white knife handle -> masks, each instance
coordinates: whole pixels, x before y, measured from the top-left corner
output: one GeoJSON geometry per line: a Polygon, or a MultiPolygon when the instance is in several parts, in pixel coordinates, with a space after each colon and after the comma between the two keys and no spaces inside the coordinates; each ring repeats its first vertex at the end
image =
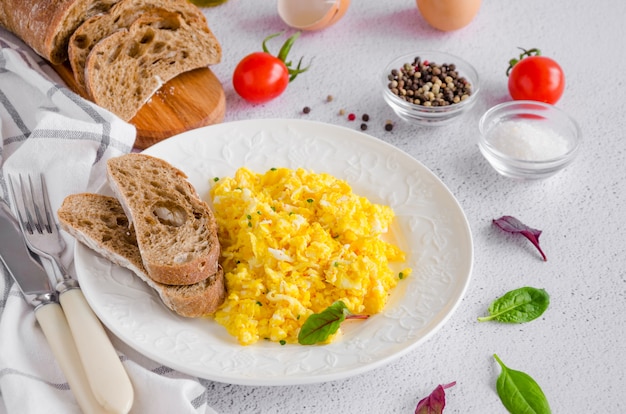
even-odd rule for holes
{"type": "Polygon", "coordinates": [[[58,303],[49,303],[38,307],[35,311],[35,315],[52,350],[58,364],[61,368],[64,374],[72,392],[79,406],[84,413],[105,413],[105,411],[95,398],[90,388],[66,319],[61,308],[58,303]]]}
{"type": "Polygon", "coordinates": [[[128,413],[132,406],[134,398],[134,391],[129,378],[111,342],[98,318],[88,304],[82,292],[79,288],[67,290],[60,294],[59,299],[69,325],[89,383],[96,399],[108,412],[122,414],[128,413]]]}

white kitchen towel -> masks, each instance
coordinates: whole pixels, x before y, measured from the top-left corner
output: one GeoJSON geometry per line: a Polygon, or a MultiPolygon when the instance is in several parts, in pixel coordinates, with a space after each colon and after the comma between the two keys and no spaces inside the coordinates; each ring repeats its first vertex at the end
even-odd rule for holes
{"type": "MultiPolygon", "coordinates": [[[[56,210],[68,194],[87,191],[93,192],[105,183],[105,160],[131,151],[136,135],[135,128],[105,110],[94,105],[67,89],[50,66],[17,38],[0,27],[0,197],[8,201],[7,173],[44,173],[49,187],[52,208],[56,210]]],[[[66,414],[81,412],[34,316],[32,307],[27,304],[11,278],[0,268],[0,414],[61,413],[66,414]]],[[[135,389],[135,400],[131,413],[215,413],[206,403],[206,389],[197,378],[188,376],[170,369],[141,356],[110,335],[135,389]]],[[[63,257],[65,264],[72,269],[73,240],[65,234],[68,246],[63,257]]]]}

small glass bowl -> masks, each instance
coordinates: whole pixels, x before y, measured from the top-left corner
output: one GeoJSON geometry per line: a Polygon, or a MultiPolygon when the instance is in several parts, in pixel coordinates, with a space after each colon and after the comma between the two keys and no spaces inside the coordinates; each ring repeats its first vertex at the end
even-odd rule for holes
{"type": "Polygon", "coordinates": [[[469,110],[475,104],[480,89],[478,73],[473,66],[464,60],[456,56],[441,52],[427,51],[420,51],[397,57],[388,64],[382,76],[383,97],[385,101],[401,119],[414,124],[430,126],[439,126],[448,124],[469,110]],[[404,64],[413,62],[416,57],[439,65],[454,64],[459,77],[463,77],[472,85],[472,92],[468,98],[457,103],[444,106],[427,106],[411,103],[394,94],[389,87],[390,81],[388,77],[392,70],[402,68],[404,64]]]}
{"type": "Polygon", "coordinates": [[[581,130],[575,120],[562,110],[550,104],[534,101],[511,101],[497,105],[486,111],[479,121],[480,136],[478,146],[484,157],[499,174],[512,178],[526,180],[540,179],[550,177],[571,163],[578,152],[582,138],[581,130]]]}

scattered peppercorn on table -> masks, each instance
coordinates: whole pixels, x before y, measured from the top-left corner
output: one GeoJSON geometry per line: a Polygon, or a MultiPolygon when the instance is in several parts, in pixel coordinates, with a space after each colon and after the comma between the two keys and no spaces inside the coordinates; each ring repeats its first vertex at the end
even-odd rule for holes
{"type": "MultiPolygon", "coordinates": [[[[469,285],[456,309],[450,309],[443,324],[415,346],[372,365],[364,346],[357,338],[350,342],[350,351],[360,363],[346,377],[328,382],[302,381],[292,384],[271,385],[219,382],[191,373],[207,393],[189,396],[189,405],[198,412],[239,413],[413,413],[433,391],[446,395],[444,413],[506,413],[521,408],[500,398],[515,391],[497,383],[499,376],[525,372],[536,384],[523,383],[521,393],[537,385],[552,413],[626,413],[626,344],[626,231],[626,151],[624,141],[626,126],[626,92],[614,71],[626,67],[626,46],[621,42],[626,1],[598,2],[583,12],[566,0],[511,2],[483,1],[477,15],[466,27],[446,32],[433,28],[422,18],[415,2],[353,0],[344,16],[331,26],[319,31],[303,31],[291,47],[291,66],[305,68],[276,99],[257,105],[240,98],[231,82],[236,65],[246,56],[261,49],[261,40],[279,32],[284,39],[296,33],[278,17],[275,2],[248,2],[232,0],[203,10],[211,28],[222,44],[223,60],[211,68],[224,87],[227,108],[224,123],[252,120],[298,119],[329,124],[366,135],[407,154],[432,171],[458,201],[471,228],[473,260],[469,285]],[[575,119],[583,133],[582,147],[572,164],[548,179],[523,181],[500,176],[481,155],[477,145],[479,118],[491,107],[512,99],[507,88],[509,59],[519,54],[519,48],[538,48],[560,64],[566,80],[565,92],[555,105],[575,119]],[[425,87],[423,82],[411,86],[410,93],[431,106],[448,108],[472,96],[476,103],[467,112],[442,126],[413,125],[399,118],[383,99],[382,80],[390,74],[384,71],[391,59],[417,50],[443,52],[463,58],[475,68],[479,78],[477,85],[467,85],[459,72],[425,87]],[[507,231],[493,223],[501,217],[509,218],[507,231]]],[[[219,339],[264,355],[269,347],[301,347],[301,360],[283,369],[286,373],[306,366],[312,347],[322,348],[326,345],[298,345],[292,336],[269,341],[258,338],[243,346],[225,332],[219,339]]],[[[401,177],[386,177],[389,189],[397,178],[420,200],[433,196],[423,189],[420,172],[411,171],[401,177]]],[[[429,221],[414,217],[402,230],[420,236],[424,242],[445,250],[445,240],[429,238],[429,221]]],[[[248,350],[235,361],[215,353],[224,370],[254,363],[248,350]]],[[[436,72],[454,72],[456,62],[424,62],[417,59],[408,66],[432,66],[436,72]]],[[[552,135],[549,131],[536,134],[520,120],[519,134],[532,134],[532,148],[546,148],[536,142],[552,135]]],[[[374,157],[348,160],[360,166],[355,171],[374,169],[374,157]]],[[[429,274],[418,261],[407,280],[429,274]]],[[[446,273],[431,275],[444,287],[453,279],[446,273]]],[[[232,165],[233,170],[246,167],[258,175],[266,172],[249,165],[232,165]]],[[[327,353],[325,366],[337,366],[337,356],[327,353]]],[[[403,324],[421,315],[402,318],[403,307],[394,316],[403,324]]],[[[401,167],[401,160],[393,160],[385,168],[391,172],[401,167]]],[[[392,88],[413,80],[389,78],[392,88]]],[[[158,345],[175,348],[189,337],[158,345]]],[[[389,194],[401,206],[406,194],[389,194]]],[[[265,304],[249,299],[253,313],[265,304]]],[[[250,141],[249,152],[264,150],[250,141]]],[[[449,211],[439,211],[436,218],[445,220],[449,211]]],[[[547,149],[564,151],[558,141],[547,149]]],[[[231,156],[226,152],[213,154],[217,158],[231,156]]],[[[441,260],[454,260],[457,251],[441,260]]],[[[406,253],[419,257],[418,249],[406,253]]],[[[389,347],[398,346],[390,336],[389,347]]]]}

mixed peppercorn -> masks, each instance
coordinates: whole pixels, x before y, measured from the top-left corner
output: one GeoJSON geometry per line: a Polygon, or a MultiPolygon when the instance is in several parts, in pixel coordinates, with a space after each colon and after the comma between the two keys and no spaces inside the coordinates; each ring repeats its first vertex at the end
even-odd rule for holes
{"type": "Polygon", "coordinates": [[[468,98],[472,92],[472,86],[467,79],[459,75],[454,64],[445,63],[441,65],[424,60],[417,56],[412,63],[405,63],[401,68],[392,70],[388,76],[389,82],[388,86],[391,92],[409,103],[426,106],[444,106],[458,103],[468,98]]]}
{"type": "MultiPolygon", "coordinates": [[[[368,123],[370,120],[370,115],[367,113],[363,113],[360,117],[361,122],[359,125],[360,130],[365,131],[369,129],[368,123]]],[[[339,116],[343,117],[345,116],[347,120],[352,122],[357,120],[357,116],[354,112],[346,113],[346,109],[342,108],[338,112],[339,116]]],[[[384,124],[384,130],[388,132],[392,131],[394,126],[393,122],[390,120],[386,120],[384,124]]],[[[312,109],[310,106],[304,106],[302,109],[302,114],[308,115],[312,109]]],[[[327,95],[325,101],[328,103],[334,100],[334,95],[327,95]]]]}

